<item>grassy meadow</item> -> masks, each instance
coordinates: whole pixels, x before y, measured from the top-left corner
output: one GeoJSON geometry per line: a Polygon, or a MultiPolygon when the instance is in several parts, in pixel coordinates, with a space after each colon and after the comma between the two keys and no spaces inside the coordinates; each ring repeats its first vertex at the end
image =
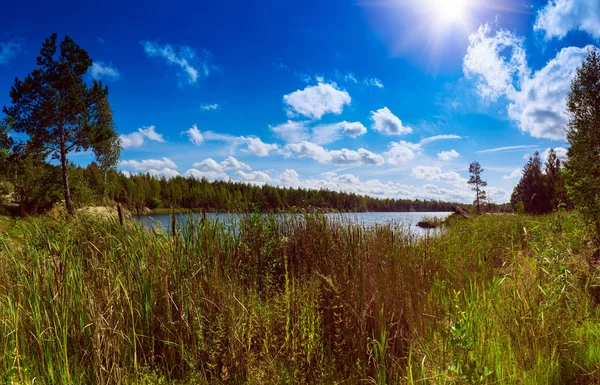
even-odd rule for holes
{"type": "Polygon", "coordinates": [[[68,220],[58,214],[22,219],[0,219],[0,382],[10,384],[530,384],[598,384],[600,380],[600,273],[593,271],[587,261],[594,251],[582,222],[576,213],[556,213],[545,216],[486,215],[467,219],[451,217],[442,236],[426,238],[413,237],[406,228],[384,225],[371,228],[314,214],[277,220],[270,216],[256,215],[244,217],[238,230],[223,223],[200,219],[179,223],[175,232],[145,229],[129,219],[122,227],[118,220],[83,216],[68,220]]]}

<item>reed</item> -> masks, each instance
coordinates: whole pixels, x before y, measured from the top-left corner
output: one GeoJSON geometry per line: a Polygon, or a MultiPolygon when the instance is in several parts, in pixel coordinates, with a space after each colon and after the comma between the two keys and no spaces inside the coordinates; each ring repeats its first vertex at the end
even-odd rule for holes
{"type": "Polygon", "coordinates": [[[10,228],[0,238],[0,382],[24,384],[259,384],[336,383],[419,384],[591,384],[600,381],[600,312],[592,288],[599,283],[597,273],[590,271],[584,256],[590,254],[585,227],[575,213],[541,217],[509,216],[480,216],[467,220],[451,219],[440,236],[423,238],[414,235],[399,223],[366,227],[341,218],[333,220],[317,214],[278,217],[258,214],[242,215],[228,223],[191,215],[173,223],[170,230],[145,228],[128,219],[81,216],[74,219],[47,216],[6,222],[10,228]]]}

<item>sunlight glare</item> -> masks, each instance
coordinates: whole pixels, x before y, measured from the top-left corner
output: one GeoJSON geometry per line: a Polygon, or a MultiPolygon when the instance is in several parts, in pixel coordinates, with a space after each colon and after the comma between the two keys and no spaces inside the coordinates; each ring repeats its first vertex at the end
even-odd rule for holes
{"type": "Polygon", "coordinates": [[[432,13],[438,21],[447,24],[463,24],[467,18],[468,20],[472,0],[426,0],[425,2],[429,8],[427,11],[432,13]]]}

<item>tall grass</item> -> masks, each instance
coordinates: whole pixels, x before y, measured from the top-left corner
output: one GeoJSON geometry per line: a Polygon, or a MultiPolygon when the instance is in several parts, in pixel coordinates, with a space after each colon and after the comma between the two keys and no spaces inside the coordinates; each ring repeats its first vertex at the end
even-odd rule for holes
{"type": "Polygon", "coordinates": [[[292,384],[303,383],[346,384],[465,384],[591,384],[600,381],[600,314],[592,288],[599,281],[586,263],[586,233],[576,214],[536,218],[517,216],[482,216],[468,220],[452,219],[441,236],[422,239],[395,225],[367,227],[318,215],[276,217],[257,215],[241,217],[236,225],[192,217],[177,224],[175,231],[149,230],[131,222],[82,216],[74,220],[46,217],[18,221],[8,235],[0,236],[0,382],[24,384],[168,384],[292,384]]]}

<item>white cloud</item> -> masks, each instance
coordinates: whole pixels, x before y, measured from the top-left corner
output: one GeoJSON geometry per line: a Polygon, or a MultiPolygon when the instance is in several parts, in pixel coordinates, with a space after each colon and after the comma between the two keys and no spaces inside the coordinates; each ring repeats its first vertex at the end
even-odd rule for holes
{"type": "Polygon", "coordinates": [[[223,172],[215,171],[200,171],[196,169],[189,169],[183,174],[187,177],[192,177],[196,179],[200,180],[204,178],[210,181],[214,181],[218,180],[225,181],[229,179],[229,176],[223,172]]]}
{"type": "Polygon", "coordinates": [[[342,122],[317,126],[312,129],[311,140],[318,144],[327,144],[335,141],[339,139],[344,135],[354,138],[361,135],[364,135],[367,131],[366,127],[361,122],[350,122],[344,121],[342,122]]]}
{"type": "Polygon", "coordinates": [[[418,179],[424,179],[430,181],[440,181],[448,183],[459,187],[463,187],[467,186],[467,179],[463,178],[457,173],[453,171],[443,172],[441,168],[437,166],[417,166],[412,169],[412,176],[418,179]]]}
{"type": "Polygon", "coordinates": [[[125,160],[120,162],[120,165],[133,168],[137,170],[141,170],[160,169],[168,168],[173,169],[178,167],[170,158],[163,157],[162,160],[152,159],[144,160],[140,161],[132,160],[125,160]]]}
{"type": "Polygon", "coordinates": [[[411,160],[415,159],[415,156],[420,154],[421,150],[421,145],[403,141],[398,142],[393,142],[389,143],[388,148],[389,150],[384,154],[388,163],[393,165],[397,165],[405,163],[411,160]]]}
{"type": "Polygon", "coordinates": [[[196,124],[194,124],[191,128],[186,131],[185,131],[181,134],[186,134],[191,142],[197,146],[198,146],[203,143],[204,139],[203,135],[202,134],[198,128],[196,124]]]}
{"type": "MultiPolygon", "coordinates": [[[[460,186],[449,188],[443,188],[431,183],[420,186],[408,185],[390,182],[383,182],[377,179],[373,179],[362,181],[358,176],[350,174],[339,175],[333,172],[322,173],[321,178],[316,178],[300,180],[300,187],[315,189],[326,189],[334,191],[340,191],[383,198],[406,199],[437,200],[468,203],[472,202],[473,195],[465,181],[463,186],[462,181],[460,186]]],[[[488,188],[488,192],[493,196],[496,202],[505,202],[507,198],[505,191],[500,189],[488,188]]],[[[449,175],[439,176],[439,182],[443,179],[453,180],[457,178],[452,173],[445,173],[449,175]]]]}
{"type": "Polygon", "coordinates": [[[507,110],[509,118],[516,122],[522,132],[528,133],[533,137],[559,140],[564,139],[568,118],[565,106],[572,79],[590,47],[565,47],[541,69],[532,74],[527,63],[523,39],[508,31],[498,31],[493,34],[489,25],[483,25],[470,38],[470,44],[463,63],[463,69],[466,75],[476,80],[478,92],[483,99],[493,101],[502,96],[508,100],[507,110]]]}
{"type": "Polygon", "coordinates": [[[423,139],[418,143],[423,146],[424,146],[436,141],[445,140],[458,139],[462,139],[462,137],[458,135],[450,134],[445,134],[441,135],[437,135],[433,136],[423,139]]]}
{"type": "Polygon", "coordinates": [[[366,85],[375,87],[379,88],[383,88],[384,86],[382,82],[377,78],[371,77],[373,78],[365,78],[364,82],[366,85]]]}
{"type": "Polygon", "coordinates": [[[386,106],[376,111],[371,111],[371,119],[373,122],[372,128],[377,131],[383,134],[388,135],[399,135],[411,133],[412,129],[409,127],[404,126],[400,119],[391,112],[386,106]]]}
{"type": "Polygon", "coordinates": [[[508,175],[504,175],[502,178],[503,180],[507,180],[519,178],[522,176],[522,172],[523,172],[522,168],[517,168],[508,175]]]}
{"type": "Polygon", "coordinates": [[[254,137],[249,138],[241,137],[247,144],[247,148],[241,150],[254,156],[264,157],[268,156],[271,152],[275,151],[279,148],[277,144],[269,144],[262,142],[260,138],[254,137]]]}
{"type": "Polygon", "coordinates": [[[300,158],[304,158],[308,157],[318,161],[320,163],[326,164],[331,162],[332,157],[326,149],[314,143],[306,141],[301,141],[303,142],[291,144],[286,146],[286,148],[292,151],[300,158]]]}
{"type": "Polygon", "coordinates": [[[379,166],[384,163],[383,158],[379,155],[362,148],[358,149],[357,151],[345,149],[339,150],[328,150],[314,143],[306,141],[287,145],[286,149],[293,151],[300,159],[306,157],[314,159],[323,164],[330,164],[344,166],[355,166],[364,165],[379,166]]]}
{"type": "Polygon", "coordinates": [[[439,159],[443,161],[450,161],[453,159],[460,157],[460,154],[456,151],[453,149],[449,151],[443,151],[437,154],[439,159]]]}
{"type": "Polygon", "coordinates": [[[287,108],[288,116],[302,115],[314,119],[320,119],[323,115],[331,113],[338,115],[342,113],[344,106],[351,104],[351,98],[348,92],[337,89],[336,83],[328,84],[320,82],[315,86],[309,86],[302,90],[298,90],[287,95],[284,95],[283,100],[287,108]]]}
{"type": "Polygon", "coordinates": [[[247,173],[243,171],[237,171],[235,174],[238,179],[245,182],[266,183],[271,181],[272,179],[268,174],[262,171],[255,171],[247,173]]]}
{"type": "Polygon", "coordinates": [[[502,30],[491,36],[491,27],[487,24],[479,27],[478,31],[469,37],[470,44],[463,62],[463,70],[466,75],[477,79],[477,91],[483,99],[493,101],[503,95],[512,96],[516,91],[514,83],[525,80],[529,75],[529,68],[526,61],[526,54],[523,44],[523,39],[516,36],[511,32],[502,30]]]}
{"type": "Polygon", "coordinates": [[[286,170],[279,174],[278,178],[281,183],[288,186],[296,187],[300,185],[300,183],[299,174],[294,170],[290,169],[286,169],[286,170]]]}
{"type": "Polygon", "coordinates": [[[91,67],[89,68],[89,72],[91,77],[96,80],[100,80],[104,78],[112,80],[117,80],[121,77],[119,71],[110,64],[106,64],[102,62],[93,62],[91,67]]]}
{"type": "Polygon", "coordinates": [[[240,161],[233,157],[230,156],[220,163],[218,163],[214,160],[212,158],[208,158],[200,162],[195,163],[191,166],[199,169],[202,171],[209,171],[222,173],[228,170],[240,170],[242,169],[247,170],[251,169],[249,165],[240,161]]]}
{"type": "Polygon", "coordinates": [[[363,79],[357,76],[353,72],[344,73],[336,69],[334,75],[336,79],[344,82],[357,84],[360,83],[372,87],[383,88],[384,86],[380,79],[373,77],[367,77],[363,79]]]}
{"type": "Polygon", "coordinates": [[[565,138],[565,132],[568,122],[568,115],[566,111],[566,98],[570,90],[571,84],[577,69],[582,63],[590,46],[582,48],[574,47],[563,48],[556,57],[548,62],[545,67],[534,73],[532,77],[525,80],[522,84],[522,90],[511,98],[512,102],[508,107],[508,113],[510,118],[516,121],[522,131],[527,132],[534,137],[559,140],[565,138]]]}
{"type": "Polygon", "coordinates": [[[336,165],[351,166],[359,165],[380,166],[384,164],[384,159],[379,155],[360,147],[357,151],[345,149],[339,150],[334,150],[328,151],[332,158],[331,163],[336,165]]]}
{"type": "Polygon", "coordinates": [[[283,140],[289,143],[296,143],[305,140],[309,139],[308,126],[307,127],[308,122],[300,121],[299,122],[288,120],[287,122],[274,126],[269,127],[274,134],[283,140]]]}
{"type": "Polygon", "coordinates": [[[161,169],[151,169],[147,171],[150,174],[154,176],[159,178],[164,177],[167,179],[169,179],[180,175],[177,171],[169,168],[165,168],[161,169]]]}
{"type": "Polygon", "coordinates": [[[0,42],[0,65],[5,65],[15,57],[22,49],[21,45],[15,42],[10,41],[8,42],[0,42]]]}
{"type": "Polygon", "coordinates": [[[148,57],[155,58],[161,58],[165,60],[167,64],[180,67],[189,84],[196,83],[201,76],[208,77],[210,73],[219,68],[211,64],[212,58],[212,54],[204,49],[200,58],[190,46],[181,46],[177,49],[169,44],[161,45],[155,42],[147,41],[142,41],[143,48],[148,57]]]}
{"type": "MultiPolygon", "coordinates": [[[[562,161],[566,161],[568,158],[567,153],[568,149],[560,147],[555,147],[554,150],[556,154],[558,159],[562,161]]],[[[547,148],[541,155],[542,159],[546,160],[549,154],[551,148],[547,148]]]]}
{"type": "Polygon", "coordinates": [[[207,111],[214,111],[219,109],[220,107],[220,105],[215,103],[216,104],[205,104],[200,107],[202,110],[207,111]]]}
{"type": "Polygon", "coordinates": [[[577,30],[586,32],[595,38],[600,40],[600,8],[598,0],[554,0],[548,1],[547,5],[538,11],[536,21],[534,26],[534,30],[539,31],[543,31],[547,40],[551,39],[555,37],[562,39],[566,36],[569,31],[577,30]]]}
{"type": "Polygon", "coordinates": [[[528,151],[530,150],[539,147],[536,145],[518,145],[516,146],[511,146],[495,148],[488,149],[477,151],[476,154],[494,153],[501,152],[509,152],[528,151]]]}
{"type": "Polygon", "coordinates": [[[209,141],[220,141],[228,143],[232,146],[232,149],[245,145],[245,148],[242,148],[242,152],[261,157],[265,157],[278,150],[279,146],[276,144],[272,144],[264,143],[259,137],[247,137],[241,136],[237,137],[232,135],[216,133],[212,131],[206,131],[203,135],[203,139],[209,141]]]}
{"type": "Polygon", "coordinates": [[[145,143],[145,139],[162,143],[166,142],[163,137],[163,136],[155,131],[155,126],[149,126],[147,127],[138,128],[138,131],[133,133],[124,135],[120,135],[121,146],[124,148],[139,147],[145,143]]]}
{"type": "Polygon", "coordinates": [[[140,128],[138,130],[144,137],[150,139],[148,140],[164,143],[165,141],[162,134],[157,133],[155,130],[155,126],[150,126],[146,127],[140,128]]]}

